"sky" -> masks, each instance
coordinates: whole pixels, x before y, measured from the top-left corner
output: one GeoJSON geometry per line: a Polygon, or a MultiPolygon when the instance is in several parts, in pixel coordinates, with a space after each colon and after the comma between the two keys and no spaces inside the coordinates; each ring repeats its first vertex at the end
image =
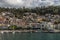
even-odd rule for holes
{"type": "Polygon", "coordinates": [[[17,8],[25,6],[26,7],[37,7],[44,6],[48,6],[55,5],[53,6],[60,5],[60,0],[0,0],[0,7],[16,7],[17,8]]]}

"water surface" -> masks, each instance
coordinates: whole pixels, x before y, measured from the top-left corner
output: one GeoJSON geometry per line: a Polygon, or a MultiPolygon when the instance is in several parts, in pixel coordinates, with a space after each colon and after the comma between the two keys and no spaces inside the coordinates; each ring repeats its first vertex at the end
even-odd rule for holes
{"type": "Polygon", "coordinates": [[[11,33],[2,33],[4,34],[0,33],[0,40],[60,40],[60,33],[13,33],[15,34],[11,33]]]}

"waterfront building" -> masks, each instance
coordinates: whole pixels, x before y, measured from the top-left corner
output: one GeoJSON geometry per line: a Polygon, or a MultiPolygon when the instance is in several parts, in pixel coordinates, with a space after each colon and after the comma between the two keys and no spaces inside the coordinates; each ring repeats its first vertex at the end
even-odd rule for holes
{"type": "Polygon", "coordinates": [[[41,31],[42,29],[49,30],[54,30],[55,26],[53,23],[49,22],[41,22],[40,25],[41,31]]]}

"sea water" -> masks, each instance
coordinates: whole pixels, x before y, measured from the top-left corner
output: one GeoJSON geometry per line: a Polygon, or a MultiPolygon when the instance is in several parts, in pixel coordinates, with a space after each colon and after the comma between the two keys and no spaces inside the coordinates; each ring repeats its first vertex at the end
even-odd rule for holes
{"type": "Polygon", "coordinates": [[[18,33],[14,32],[16,33],[0,33],[0,40],[60,40],[60,33],[43,33],[39,32],[33,33],[35,32],[30,33],[30,32],[25,33],[21,33],[17,32],[18,33]]]}

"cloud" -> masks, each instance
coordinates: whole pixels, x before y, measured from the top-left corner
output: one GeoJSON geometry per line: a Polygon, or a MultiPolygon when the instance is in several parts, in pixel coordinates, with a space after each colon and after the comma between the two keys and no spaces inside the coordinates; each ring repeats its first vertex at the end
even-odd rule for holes
{"type": "Polygon", "coordinates": [[[22,4],[24,2],[21,0],[4,0],[6,3],[14,5],[22,4]]]}
{"type": "Polygon", "coordinates": [[[60,0],[0,0],[0,7],[21,7],[25,6],[26,7],[34,7],[41,6],[45,6],[56,5],[60,5],[60,0]]]}

